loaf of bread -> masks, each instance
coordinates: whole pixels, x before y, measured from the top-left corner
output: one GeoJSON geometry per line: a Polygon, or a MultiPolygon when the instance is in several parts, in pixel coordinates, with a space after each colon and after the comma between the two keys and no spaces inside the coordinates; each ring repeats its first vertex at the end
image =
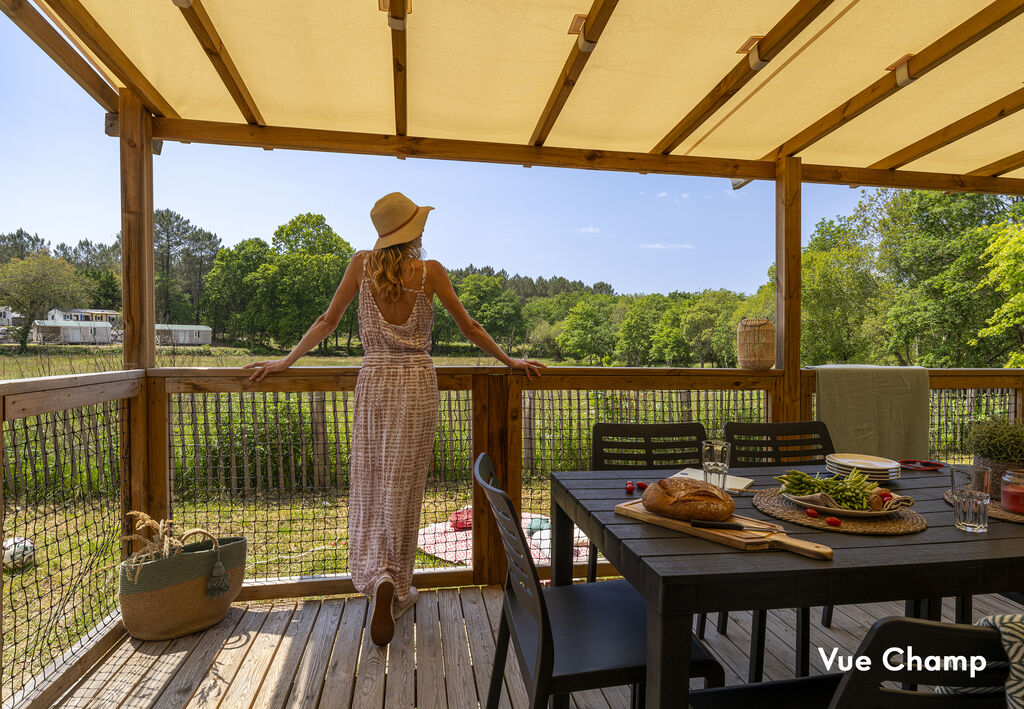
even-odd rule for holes
{"type": "Polygon", "coordinates": [[[703,481],[682,477],[673,477],[660,480],[646,489],[642,497],[642,504],[648,511],[687,521],[695,519],[714,521],[725,521],[732,516],[735,506],[731,496],[720,488],[703,481]]]}

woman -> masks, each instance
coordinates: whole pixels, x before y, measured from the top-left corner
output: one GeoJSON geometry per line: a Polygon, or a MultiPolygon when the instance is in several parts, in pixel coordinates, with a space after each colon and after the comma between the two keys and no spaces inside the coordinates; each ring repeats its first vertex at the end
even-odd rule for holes
{"type": "Polygon", "coordinates": [[[249,381],[260,381],[269,374],[284,371],[336,329],[345,310],[359,292],[359,332],[365,353],[355,389],[353,440],[350,475],[349,560],[354,585],[359,592],[373,596],[369,635],[376,645],[387,645],[394,635],[394,620],[415,604],[419,594],[411,584],[424,486],[431,464],[439,401],[435,372],[429,352],[435,293],[467,339],[506,365],[532,376],[543,364],[507,356],[478,322],[470,317],[456,295],[445,269],[436,261],[421,260],[421,237],[430,207],[420,207],[400,193],[390,193],[376,202],[370,216],[379,235],[372,251],[355,253],[327,310],[314,323],[285,359],[247,364],[255,370],[249,381]]]}

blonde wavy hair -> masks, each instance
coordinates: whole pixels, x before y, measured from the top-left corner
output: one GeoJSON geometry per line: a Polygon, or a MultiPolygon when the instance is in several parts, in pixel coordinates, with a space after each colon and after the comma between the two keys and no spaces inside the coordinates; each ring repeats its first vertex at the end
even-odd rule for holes
{"type": "Polygon", "coordinates": [[[419,240],[410,241],[374,251],[370,251],[367,256],[368,261],[367,266],[373,283],[379,293],[388,301],[396,302],[402,297],[403,289],[403,282],[402,275],[406,264],[411,260],[417,260],[422,258],[423,252],[419,240]]]}

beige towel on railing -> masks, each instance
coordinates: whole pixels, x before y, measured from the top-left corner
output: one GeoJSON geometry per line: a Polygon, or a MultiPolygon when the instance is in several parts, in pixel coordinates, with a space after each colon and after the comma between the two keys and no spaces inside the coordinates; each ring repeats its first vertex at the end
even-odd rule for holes
{"type": "Polygon", "coordinates": [[[929,381],[927,369],[920,367],[881,367],[861,365],[829,365],[816,367],[817,417],[826,423],[837,452],[875,455],[895,459],[927,459],[929,455],[929,381]]]}

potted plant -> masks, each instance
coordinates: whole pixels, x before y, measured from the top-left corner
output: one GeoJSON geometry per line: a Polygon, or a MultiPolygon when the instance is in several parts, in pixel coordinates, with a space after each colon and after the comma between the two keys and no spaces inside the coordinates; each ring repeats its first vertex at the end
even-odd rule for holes
{"type": "Polygon", "coordinates": [[[1000,499],[1000,483],[1002,475],[1008,470],[1024,470],[1024,421],[1013,421],[1001,418],[974,421],[969,428],[967,439],[968,451],[973,454],[975,464],[992,468],[991,491],[993,499],[1000,499]]]}
{"type": "Polygon", "coordinates": [[[132,511],[128,514],[136,521],[133,533],[121,539],[137,542],[140,548],[120,564],[119,597],[123,623],[129,635],[142,640],[163,640],[184,636],[212,626],[222,620],[241,589],[245,569],[246,541],[244,537],[217,537],[205,530],[194,529],[177,536],[172,520],[155,521],[143,512],[132,511]],[[201,541],[189,542],[193,537],[201,537],[201,541]]]}

